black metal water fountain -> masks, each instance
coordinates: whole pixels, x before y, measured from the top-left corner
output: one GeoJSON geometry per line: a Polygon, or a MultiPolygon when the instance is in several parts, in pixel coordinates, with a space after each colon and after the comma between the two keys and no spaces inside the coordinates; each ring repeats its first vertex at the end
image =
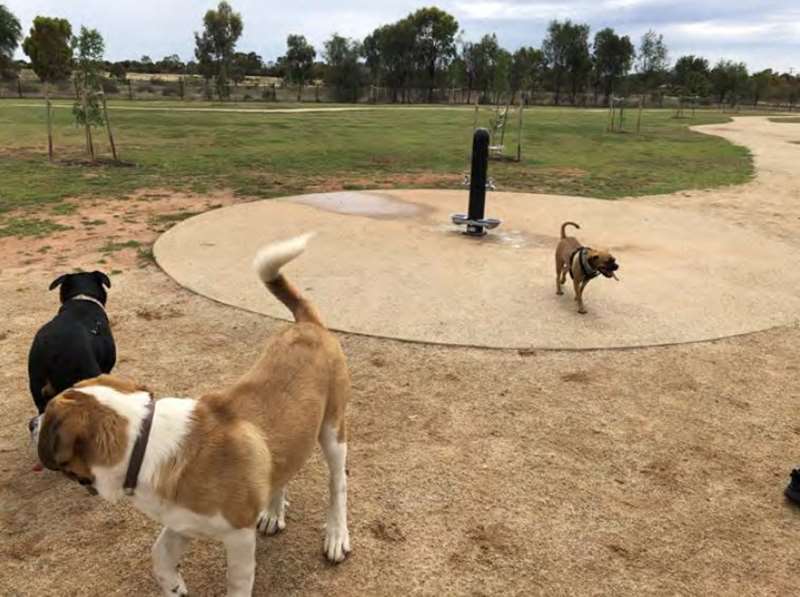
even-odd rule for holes
{"type": "Polygon", "coordinates": [[[450,217],[455,225],[466,225],[465,234],[473,236],[482,236],[486,234],[486,230],[495,228],[501,224],[500,220],[485,217],[486,188],[493,188],[491,182],[487,181],[490,136],[487,129],[479,128],[474,132],[472,150],[469,199],[468,214],[454,214],[450,217]]]}

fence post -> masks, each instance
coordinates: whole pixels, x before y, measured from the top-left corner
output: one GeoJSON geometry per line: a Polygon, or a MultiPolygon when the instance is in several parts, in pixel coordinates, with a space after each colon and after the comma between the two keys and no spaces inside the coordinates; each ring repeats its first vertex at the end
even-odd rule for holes
{"type": "Polygon", "coordinates": [[[641,122],[642,115],[643,99],[641,95],[639,98],[638,115],[637,114],[636,135],[640,134],[641,122]]]}

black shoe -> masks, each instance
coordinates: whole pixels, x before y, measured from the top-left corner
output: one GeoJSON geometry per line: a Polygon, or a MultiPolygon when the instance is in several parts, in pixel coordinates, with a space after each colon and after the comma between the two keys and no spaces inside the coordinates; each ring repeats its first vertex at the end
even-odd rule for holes
{"type": "Polygon", "coordinates": [[[793,469],[790,475],[790,482],[784,492],[786,497],[793,502],[800,505],[800,469],[793,469]]]}

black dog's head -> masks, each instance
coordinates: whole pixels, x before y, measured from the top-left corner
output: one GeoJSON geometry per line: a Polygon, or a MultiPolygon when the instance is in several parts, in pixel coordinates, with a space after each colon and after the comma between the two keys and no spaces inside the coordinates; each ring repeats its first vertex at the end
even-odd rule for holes
{"type": "Polygon", "coordinates": [[[62,304],[74,297],[80,295],[85,295],[94,298],[99,301],[104,305],[106,304],[107,296],[106,288],[111,288],[111,283],[109,277],[105,274],[99,271],[95,271],[90,273],[77,273],[61,275],[50,284],[50,291],[60,286],[60,300],[62,304]]]}

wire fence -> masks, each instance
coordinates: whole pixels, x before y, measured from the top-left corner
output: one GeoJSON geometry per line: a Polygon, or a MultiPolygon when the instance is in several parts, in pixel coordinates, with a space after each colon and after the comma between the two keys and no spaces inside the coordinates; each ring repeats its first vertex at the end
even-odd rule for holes
{"type": "MultiPolygon", "coordinates": [[[[344,90],[337,90],[319,83],[306,85],[301,88],[282,83],[256,80],[228,86],[226,101],[244,102],[311,103],[331,103],[420,104],[424,103],[462,105],[478,103],[495,105],[518,104],[550,106],[555,105],[583,107],[608,107],[608,101],[603,95],[590,92],[573,95],[561,93],[557,99],[555,92],[541,90],[513,94],[463,88],[394,88],[370,85],[344,90]]],[[[150,100],[214,101],[220,98],[213,82],[194,77],[172,77],[168,80],[154,77],[149,79],[102,79],[103,90],[108,99],[150,100]]],[[[725,111],[750,110],[777,111],[800,111],[800,104],[770,98],[757,104],[729,102],[720,103],[716,98],[702,97],[691,99],[691,107],[719,109],[725,111]]],[[[0,99],[44,98],[44,85],[38,80],[17,79],[0,81],[0,99]]],[[[686,99],[660,92],[630,96],[637,104],[641,96],[644,108],[679,108],[688,106],[686,99]]],[[[70,79],[50,84],[50,98],[75,100],[79,93],[70,79]]]]}

